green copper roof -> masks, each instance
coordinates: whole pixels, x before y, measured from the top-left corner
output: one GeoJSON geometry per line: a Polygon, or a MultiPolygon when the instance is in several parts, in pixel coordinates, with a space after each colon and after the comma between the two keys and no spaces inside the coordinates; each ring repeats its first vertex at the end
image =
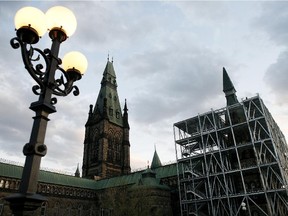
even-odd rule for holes
{"type": "MultiPolygon", "coordinates": [[[[140,179],[142,175],[143,171],[139,171],[137,172],[131,173],[127,175],[120,176],[112,178],[99,180],[96,182],[96,186],[98,190],[102,189],[121,186],[127,185],[131,185],[137,183],[140,179]]],[[[177,169],[176,164],[169,164],[171,165],[162,166],[154,170],[157,179],[175,176],[177,175],[177,169]]]]}
{"type": "Polygon", "coordinates": [[[235,90],[234,86],[231,80],[230,81],[230,77],[229,77],[227,72],[225,68],[223,66],[223,90],[224,92],[229,91],[234,89],[235,90]]]}
{"type": "Polygon", "coordinates": [[[81,178],[73,176],[55,173],[53,172],[44,171],[40,171],[39,178],[39,182],[56,184],[61,185],[71,186],[75,187],[91,189],[96,189],[95,181],[90,179],[81,178]]]}
{"type": "Polygon", "coordinates": [[[136,190],[140,188],[155,188],[164,190],[168,190],[169,188],[168,186],[161,184],[160,183],[160,179],[158,178],[156,178],[156,172],[155,172],[149,168],[146,169],[146,170],[141,173],[141,177],[140,178],[132,187],[132,189],[136,189],[136,190]]]}
{"type": "Polygon", "coordinates": [[[156,148],[154,154],[151,165],[151,169],[154,170],[154,169],[162,166],[162,164],[156,150],[156,148]]]}
{"type": "Polygon", "coordinates": [[[21,178],[23,167],[15,165],[9,164],[4,163],[0,162],[0,176],[7,177],[15,178],[17,179],[21,178]]]}
{"type": "MultiPolygon", "coordinates": [[[[40,170],[39,177],[39,182],[59,185],[63,185],[90,189],[96,189],[95,181],[93,180],[81,178],[63,174],[55,173],[53,172],[40,170]]],[[[8,177],[13,178],[20,179],[22,175],[22,173],[23,167],[15,165],[3,163],[0,162],[0,176],[8,177]]]]}
{"type": "Polygon", "coordinates": [[[123,126],[122,112],[120,104],[117,90],[117,86],[116,77],[114,69],[113,64],[112,62],[108,61],[106,65],[105,69],[103,73],[103,77],[101,83],[101,88],[97,99],[96,104],[94,111],[94,113],[98,111],[103,115],[106,111],[108,119],[112,122],[118,125],[123,126]],[[106,105],[105,103],[105,98],[107,101],[106,105]]]}
{"type": "MultiPolygon", "coordinates": [[[[132,185],[138,182],[142,175],[143,171],[136,172],[126,175],[116,177],[107,179],[99,180],[98,181],[82,178],[46,171],[40,170],[39,177],[39,182],[51,184],[70,186],[89,189],[95,190],[99,190],[107,188],[122,186],[128,185],[132,185]]],[[[23,167],[15,165],[3,163],[0,162],[0,176],[21,179],[23,167]]],[[[176,164],[169,164],[171,165],[162,166],[157,168],[153,171],[156,175],[157,179],[175,176],[177,175],[177,169],[176,164]]]]}

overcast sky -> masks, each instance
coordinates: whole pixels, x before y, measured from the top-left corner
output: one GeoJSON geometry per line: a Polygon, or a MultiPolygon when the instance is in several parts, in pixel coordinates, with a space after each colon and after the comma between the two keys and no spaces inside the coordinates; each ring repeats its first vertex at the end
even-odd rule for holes
{"type": "MultiPolygon", "coordinates": [[[[222,87],[222,68],[225,67],[237,91],[238,99],[255,96],[258,92],[287,138],[288,131],[288,46],[288,2],[246,1],[185,1],[61,1],[25,1],[20,2],[10,1],[0,1],[0,8],[0,130],[0,157],[9,160],[24,163],[25,158],[22,152],[23,145],[29,141],[34,113],[29,109],[30,103],[37,100],[37,96],[32,93],[31,88],[35,83],[23,66],[20,50],[14,50],[8,41],[15,36],[14,25],[14,16],[17,10],[24,6],[34,6],[46,12],[51,6],[59,5],[66,6],[74,12],[78,22],[77,31],[61,45],[60,57],[72,50],[80,51],[86,55],[89,63],[88,70],[84,77],[77,83],[80,90],[80,96],[59,97],[56,106],[58,112],[50,115],[45,143],[48,148],[48,153],[42,160],[42,167],[70,172],[74,172],[78,162],[82,166],[83,145],[85,129],[90,104],[95,104],[100,87],[100,83],[107,60],[108,52],[114,60],[114,68],[117,76],[118,92],[122,106],[126,97],[129,111],[131,154],[131,169],[144,168],[152,159],[155,146],[162,163],[175,161],[173,127],[174,123],[207,111],[224,107],[226,102],[222,87]]],[[[50,47],[50,39],[46,33],[37,46],[42,49],[50,47]]]]}

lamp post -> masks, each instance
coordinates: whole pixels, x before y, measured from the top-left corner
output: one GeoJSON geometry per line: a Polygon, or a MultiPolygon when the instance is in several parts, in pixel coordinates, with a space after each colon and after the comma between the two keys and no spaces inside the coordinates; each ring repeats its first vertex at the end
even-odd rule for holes
{"type": "Polygon", "coordinates": [[[47,199],[37,193],[37,185],[39,172],[40,168],[41,158],[46,155],[47,148],[44,142],[49,114],[56,112],[55,104],[57,103],[57,99],[52,95],[61,96],[65,96],[72,92],[76,97],[79,93],[79,89],[73,83],[80,79],[87,68],[87,60],[81,53],[75,52],[68,53],[64,56],[63,61],[58,57],[60,45],[63,42],[75,32],[77,23],[75,16],[68,8],[57,6],[49,9],[45,14],[39,9],[32,7],[26,7],[19,10],[15,15],[16,37],[11,39],[10,44],[15,49],[20,48],[24,65],[26,69],[37,84],[32,87],[33,93],[39,96],[38,101],[33,102],[30,107],[35,113],[34,121],[30,137],[30,141],[23,146],[23,152],[26,158],[18,193],[9,196],[5,198],[10,204],[13,215],[31,215],[31,211],[35,210],[47,199]],[[46,49],[42,50],[33,47],[48,29],[52,42],[51,49],[46,49]],[[55,78],[57,70],[62,74],[59,78],[55,78]],[[59,66],[63,63],[63,67],[59,66]]]}

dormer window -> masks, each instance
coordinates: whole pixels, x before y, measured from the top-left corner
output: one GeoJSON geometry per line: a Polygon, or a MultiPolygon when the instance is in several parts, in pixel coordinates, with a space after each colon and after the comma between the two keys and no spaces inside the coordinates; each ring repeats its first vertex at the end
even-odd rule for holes
{"type": "Polygon", "coordinates": [[[109,109],[109,115],[112,116],[113,116],[113,110],[111,106],[109,109]]]}
{"type": "Polygon", "coordinates": [[[120,117],[120,113],[118,109],[116,112],[116,118],[119,119],[120,117]]]}

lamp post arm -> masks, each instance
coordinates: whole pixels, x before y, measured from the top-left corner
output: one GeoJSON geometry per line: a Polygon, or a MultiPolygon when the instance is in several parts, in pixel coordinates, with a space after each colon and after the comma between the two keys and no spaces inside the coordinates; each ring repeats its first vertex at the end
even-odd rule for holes
{"type": "Polygon", "coordinates": [[[62,68],[58,67],[58,70],[62,71],[64,75],[64,77],[62,76],[58,79],[55,82],[53,94],[57,95],[58,96],[65,96],[71,93],[72,90],[74,89],[73,93],[75,97],[79,95],[79,90],[77,86],[76,85],[72,85],[74,84],[74,80],[72,76],[71,78],[71,72],[65,72],[62,68]],[[64,90],[63,88],[64,86],[64,90]]]}
{"type": "Polygon", "coordinates": [[[22,41],[17,37],[10,39],[10,42],[11,46],[15,49],[21,48],[22,59],[26,70],[28,71],[32,78],[36,81],[38,85],[34,86],[33,87],[33,92],[38,95],[42,92],[36,92],[35,90],[41,89],[41,91],[44,87],[43,82],[42,83],[43,78],[47,72],[47,65],[49,65],[49,60],[47,56],[47,50],[41,51],[40,49],[34,48],[26,43],[22,41]],[[33,61],[35,62],[40,60],[40,56],[42,57],[45,63],[45,70],[43,71],[44,66],[40,63],[35,66],[35,69],[34,66],[33,61]],[[29,48],[27,47],[30,46],[29,48]]]}
{"type": "Polygon", "coordinates": [[[75,81],[81,78],[81,74],[77,72],[66,72],[63,68],[59,67],[62,62],[58,57],[60,45],[63,39],[63,35],[54,32],[53,36],[51,49],[44,49],[43,51],[28,44],[24,42],[18,37],[13,38],[10,42],[11,46],[15,49],[21,48],[22,59],[26,69],[29,73],[32,78],[38,83],[32,87],[33,93],[37,95],[43,95],[39,97],[45,99],[45,103],[53,105],[57,103],[57,99],[47,96],[49,95],[44,96],[44,94],[51,93],[58,96],[65,96],[71,93],[72,91],[75,96],[79,95],[79,91],[78,87],[74,83],[75,81]],[[62,74],[60,78],[56,79],[55,77],[55,73],[58,69],[62,74]],[[37,65],[36,62],[42,60],[37,65]],[[51,101],[46,101],[49,97],[51,101]]]}

